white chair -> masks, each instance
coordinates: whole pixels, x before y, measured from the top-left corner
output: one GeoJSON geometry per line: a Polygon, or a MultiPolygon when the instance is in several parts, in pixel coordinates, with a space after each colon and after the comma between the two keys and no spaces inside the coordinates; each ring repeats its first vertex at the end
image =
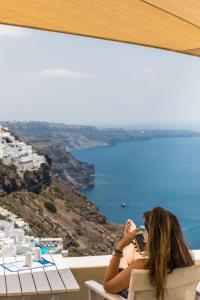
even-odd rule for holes
{"type": "MultiPolygon", "coordinates": [[[[165,295],[165,300],[193,300],[198,299],[198,294],[196,294],[196,289],[197,285],[200,280],[200,263],[196,262],[194,266],[183,268],[176,269],[172,273],[168,275],[167,280],[167,291],[165,295]]],[[[129,288],[128,300],[155,300],[154,292],[153,289],[149,283],[147,270],[133,270],[131,276],[129,288]]],[[[91,280],[91,281],[84,282],[89,289],[89,300],[95,300],[97,294],[105,299],[110,300],[123,300],[124,298],[116,294],[106,293],[102,285],[96,282],[91,280]]]]}

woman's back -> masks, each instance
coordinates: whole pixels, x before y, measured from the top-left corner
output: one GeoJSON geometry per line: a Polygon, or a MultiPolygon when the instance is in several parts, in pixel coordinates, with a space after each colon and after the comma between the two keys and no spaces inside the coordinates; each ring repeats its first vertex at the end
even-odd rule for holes
{"type": "Polygon", "coordinates": [[[149,280],[150,284],[154,287],[155,291],[156,299],[160,299],[163,300],[164,298],[167,275],[173,272],[174,269],[188,267],[194,265],[194,261],[190,254],[188,246],[184,238],[180,225],[176,216],[162,208],[156,207],[148,215],[144,216],[146,218],[145,222],[148,229],[148,234],[147,253],[148,259],[145,267],[149,270],[149,280]]]}

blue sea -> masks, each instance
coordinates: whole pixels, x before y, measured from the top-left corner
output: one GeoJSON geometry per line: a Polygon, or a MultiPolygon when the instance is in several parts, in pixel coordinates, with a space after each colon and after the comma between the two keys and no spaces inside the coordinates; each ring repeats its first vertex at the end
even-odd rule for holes
{"type": "Polygon", "coordinates": [[[200,137],[192,137],[190,138],[157,138],[146,141],[124,142],[112,146],[102,147],[73,151],[72,154],[77,158],[81,160],[95,165],[96,173],[96,184],[95,188],[83,191],[87,196],[97,204],[107,217],[111,221],[121,224],[125,223],[128,218],[132,218],[138,226],[143,224],[142,213],[148,210],[155,206],[161,206],[168,209],[177,215],[184,231],[187,240],[192,248],[200,248],[200,137]],[[125,203],[127,207],[121,207],[121,203],[125,203]]]}

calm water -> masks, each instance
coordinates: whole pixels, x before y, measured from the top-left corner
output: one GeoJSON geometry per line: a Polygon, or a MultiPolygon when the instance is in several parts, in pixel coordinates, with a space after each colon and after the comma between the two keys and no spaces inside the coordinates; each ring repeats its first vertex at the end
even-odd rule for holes
{"type": "Polygon", "coordinates": [[[85,191],[86,195],[95,202],[108,218],[108,219],[117,223],[124,223],[127,218],[133,218],[138,225],[142,225],[142,213],[150,209],[155,206],[162,206],[174,212],[179,218],[187,239],[193,248],[200,248],[200,138],[161,138],[148,141],[126,142],[113,146],[73,151],[73,155],[80,160],[95,164],[96,170],[96,187],[85,191]],[[119,205],[123,202],[127,203],[128,208],[123,208],[119,205]]]}

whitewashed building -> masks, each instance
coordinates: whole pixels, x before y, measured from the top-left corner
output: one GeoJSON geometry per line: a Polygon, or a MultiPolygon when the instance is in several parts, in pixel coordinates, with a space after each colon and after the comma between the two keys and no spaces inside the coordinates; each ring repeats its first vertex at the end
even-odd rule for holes
{"type": "Polygon", "coordinates": [[[5,128],[0,126],[0,160],[2,160],[4,164],[9,165],[14,164],[21,175],[24,171],[29,170],[38,170],[41,165],[41,164],[46,162],[45,158],[43,155],[39,155],[33,150],[32,146],[27,144],[24,142],[20,141],[14,137],[11,133],[8,128],[5,128]]]}

